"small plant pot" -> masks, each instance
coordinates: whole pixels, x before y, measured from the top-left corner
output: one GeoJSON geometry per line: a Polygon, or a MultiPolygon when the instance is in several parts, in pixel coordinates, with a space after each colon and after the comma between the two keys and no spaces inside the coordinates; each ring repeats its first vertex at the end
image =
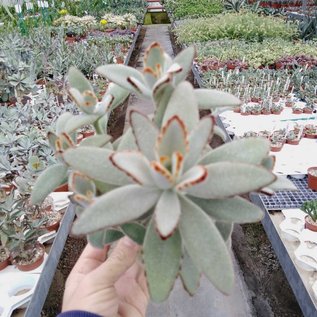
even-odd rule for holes
{"type": "Polygon", "coordinates": [[[304,108],[303,111],[303,113],[308,114],[312,114],[313,110],[312,109],[304,108]]]}
{"type": "Polygon", "coordinates": [[[307,169],[308,183],[308,187],[313,190],[316,191],[317,191],[317,167],[311,167],[307,169]]]}
{"type": "Polygon", "coordinates": [[[317,222],[314,222],[308,214],[305,218],[305,228],[314,232],[317,232],[317,222]]]}
{"type": "Polygon", "coordinates": [[[296,114],[302,114],[303,112],[303,110],[293,110],[293,112],[291,113],[296,114]]]}
{"type": "Polygon", "coordinates": [[[272,114],[276,115],[280,115],[282,111],[272,111],[272,114]]]}
{"type": "Polygon", "coordinates": [[[262,110],[262,114],[265,115],[269,115],[272,113],[268,110],[262,110]]]}
{"type": "Polygon", "coordinates": [[[286,107],[290,107],[290,108],[294,106],[294,102],[290,101],[286,101],[285,104],[286,107]]]}
{"type": "Polygon", "coordinates": [[[240,113],[241,111],[240,107],[236,107],[232,110],[236,113],[240,113]]]}
{"type": "Polygon", "coordinates": [[[10,263],[10,255],[8,250],[2,247],[1,248],[3,251],[3,255],[1,256],[0,263],[0,271],[6,268],[10,263]]]}
{"type": "Polygon", "coordinates": [[[301,140],[297,139],[295,140],[286,140],[286,143],[292,145],[298,145],[300,141],[301,140]]]}
{"type": "Polygon", "coordinates": [[[241,115],[245,116],[249,116],[251,114],[248,112],[240,112],[241,115]]]}
{"type": "Polygon", "coordinates": [[[305,133],[304,137],[306,138],[313,139],[317,138],[317,134],[313,134],[305,133]]]}
{"type": "Polygon", "coordinates": [[[271,144],[270,146],[270,150],[273,152],[278,152],[282,150],[283,146],[282,142],[281,144],[271,144]]]}
{"type": "Polygon", "coordinates": [[[37,268],[42,264],[44,260],[45,248],[42,244],[38,243],[34,246],[38,251],[38,254],[37,258],[33,259],[34,260],[30,263],[23,263],[16,261],[14,263],[17,268],[21,271],[25,272],[27,271],[31,271],[37,268]]]}
{"type": "Polygon", "coordinates": [[[60,224],[62,218],[62,216],[59,212],[54,211],[46,213],[46,215],[49,220],[50,221],[46,224],[44,224],[42,228],[47,230],[48,231],[57,231],[60,225],[60,224]]]}

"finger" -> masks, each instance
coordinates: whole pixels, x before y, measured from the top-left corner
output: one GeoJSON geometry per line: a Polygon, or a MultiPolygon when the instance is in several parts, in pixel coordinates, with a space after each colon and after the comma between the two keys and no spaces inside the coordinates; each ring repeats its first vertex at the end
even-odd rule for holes
{"type": "Polygon", "coordinates": [[[87,244],[81,255],[75,265],[70,274],[70,276],[76,274],[85,275],[92,271],[105,261],[105,260],[109,247],[107,246],[106,245],[104,249],[101,249],[95,248],[89,244],[87,244]]]}
{"type": "Polygon", "coordinates": [[[145,317],[145,315],[141,314],[136,308],[131,305],[127,303],[122,302],[119,306],[119,310],[118,312],[120,316],[125,317],[145,317]]]}
{"type": "Polygon", "coordinates": [[[112,286],[119,278],[123,274],[132,266],[135,261],[140,247],[126,236],[120,240],[115,248],[106,261],[95,270],[91,273],[93,278],[97,281],[103,284],[103,287],[112,286]]]}

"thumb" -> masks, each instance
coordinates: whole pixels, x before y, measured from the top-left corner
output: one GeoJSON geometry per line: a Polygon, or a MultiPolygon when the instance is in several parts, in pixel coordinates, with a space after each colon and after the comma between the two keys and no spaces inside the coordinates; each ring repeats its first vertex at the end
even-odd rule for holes
{"type": "Polygon", "coordinates": [[[95,270],[94,273],[98,278],[106,287],[114,285],[114,284],[135,262],[140,246],[127,237],[123,237],[118,243],[106,261],[95,270]]]}

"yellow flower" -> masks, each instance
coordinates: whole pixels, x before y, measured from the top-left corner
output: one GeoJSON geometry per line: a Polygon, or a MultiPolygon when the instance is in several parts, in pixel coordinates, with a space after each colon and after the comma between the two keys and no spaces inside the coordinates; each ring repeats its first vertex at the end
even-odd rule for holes
{"type": "Polygon", "coordinates": [[[59,12],[60,15],[65,15],[69,12],[65,9],[61,9],[59,12]]]}
{"type": "Polygon", "coordinates": [[[102,25],[106,25],[108,23],[107,20],[103,19],[100,21],[101,26],[102,25]]]}

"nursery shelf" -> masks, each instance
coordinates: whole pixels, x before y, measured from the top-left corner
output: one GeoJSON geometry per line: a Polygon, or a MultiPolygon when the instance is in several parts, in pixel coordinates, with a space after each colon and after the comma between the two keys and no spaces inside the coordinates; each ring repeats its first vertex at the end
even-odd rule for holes
{"type": "Polygon", "coordinates": [[[256,194],[251,194],[250,199],[264,210],[265,214],[262,224],[271,243],[292,289],[300,306],[304,316],[307,317],[317,317],[317,298],[314,297],[312,286],[313,282],[317,280],[317,272],[309,272],[299,267],[295,260],[294,250],[298,247],[299,242],[291,242],[281,237],[281,231],[279,224],[283,221],[284,217],[280,211],[268,211],[265,207],[260,196],[256,194]]]}

